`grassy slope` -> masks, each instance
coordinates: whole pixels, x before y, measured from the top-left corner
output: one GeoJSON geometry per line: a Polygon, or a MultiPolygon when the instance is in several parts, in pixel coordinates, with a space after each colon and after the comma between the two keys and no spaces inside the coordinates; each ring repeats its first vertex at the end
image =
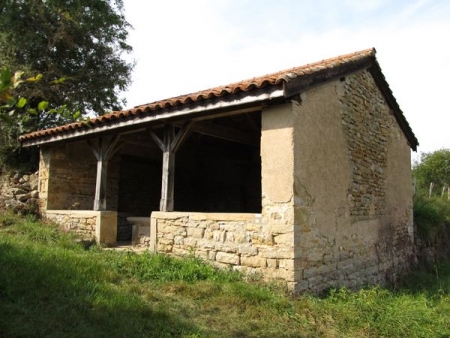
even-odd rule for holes
{"type": "Polygon", "coordinates": [[[344,290],[333,291],[323,298],[304,296],[292,298],[285,294],[280,287],[254,282],[247,283],[237,274],[218,271],[194,259],[179,260],[157,255],[139,255],[100,250],[97,246],[87,250],[75,243],[73,235],[62,233],[52,226],[43,226],[30,219],[22,220],[7,214],[0,216],[0,337],[450,337],[450,262],[437,268],[438,275],[422,273],[411,277],[403,289],[395,292],[380,288],[371,288],[354,293],[344,290]]]}

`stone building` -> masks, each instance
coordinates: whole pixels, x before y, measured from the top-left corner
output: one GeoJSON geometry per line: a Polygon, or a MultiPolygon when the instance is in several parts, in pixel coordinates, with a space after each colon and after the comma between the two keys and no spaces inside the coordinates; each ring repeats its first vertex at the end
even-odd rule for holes
{"type": "Polygon", "coordinates": [[[80,122],[24,135],[20,138],[23,146],[40,146],[39,194],[41,211],[46,217],[106,244],[114,245],[118,239],[132,239],[135,245],[147,246],[150,251],[182,256],[194,254],[220,267],[229,267],[247,273],[260,273],[268,278],[285,280],[292,291],[317,291],[336,286],[358,287],[368,283],[394,282],[400,274],[408,270],[414,257],[410,150],[416,150],[418,142],[397,103],[376,59],[374,48],[231,84],[144,105],[91,119],[89,124],[80,122]]]}

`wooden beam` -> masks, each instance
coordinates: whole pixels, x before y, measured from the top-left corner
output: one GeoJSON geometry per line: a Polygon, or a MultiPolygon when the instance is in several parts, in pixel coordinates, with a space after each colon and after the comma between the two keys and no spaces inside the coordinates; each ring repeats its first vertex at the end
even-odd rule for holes
{"type": "Polygon", "coordinates": [[[150,130],[150,135],[163,152],[162,177],[161,195],[160,206],[160,211],[174,211],[174,192],[175,170],[175,155],[180,146],[187,138],[194,123],[193,121],[187,121],[176,134],[174,124],[166,124],[164,127],[164,135],[162,141],[160,138],[154,131],[150,130]]]}
{"type": "Polygon", "coordinates": [[[108,160],[124,145],[118,143],[120,135],[103,137],[87,141],[97,160],[96,186],[93,210],[96,211],[103,211],[107,210],[107,201],[106,197],[107,183],[107,178],[108,160]]]}
{"type": "Polygon", "coordinates": [[[184,124],[178,132],[170,145],[172,152],[176,153],[180,147],[188,137],[190,134],[192,127],[195,123],[191,120],[184,123],[184,124]]]}
{"type": "Polygon", "coordinates": [[[223,139],[229,141],[258,147],[260,143],[260,135],[254,136],[254,134],[236,129],[213,124],[211,123],[203,122],[201,123],[197,122],[192,128],[194,132],[213,137],[223,139]]]}

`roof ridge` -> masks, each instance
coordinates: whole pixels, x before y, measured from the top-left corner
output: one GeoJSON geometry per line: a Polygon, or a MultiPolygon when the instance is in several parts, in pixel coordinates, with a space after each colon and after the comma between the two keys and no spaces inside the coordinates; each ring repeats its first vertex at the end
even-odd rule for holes
{"type": "MultiPolygon", "coordinates": [[[[155,105],[163,101],[172,100],[190,97],[195,95],[199,96],[203,93],[212,93],[216,92],[220,89],[229,88],[235,88],[242,84],[248,83],[252,83],[260,81],[280,75],[290,73],[288,72],[294,73],[301,70],[319,66],[325,63],[331,63],[335,61],[347,60],[346,62],[353,61],[348,59],[356,58],[357,59],[376,55],[376,49],[373,47],[367,49],[337,56],[319,61],[302,65],[263,75],[254,77],[251,78],[230,83],[226,85],[211,87],[207,89],[197,91],[182,95],[176,96],[171,98],[159,100],[144,104],[135,106],[126,110],[141,109],[150,105],[155,105]]],[[[281,80],[290,81],[285,76],[281,76],[276,79],[276,84],[280,83],[281,80]]],[[[121,111],[116,111],[112,113],[118,113],[121,111]]],[[[299,77],[297,75],[291,78],[299,77]]]]}

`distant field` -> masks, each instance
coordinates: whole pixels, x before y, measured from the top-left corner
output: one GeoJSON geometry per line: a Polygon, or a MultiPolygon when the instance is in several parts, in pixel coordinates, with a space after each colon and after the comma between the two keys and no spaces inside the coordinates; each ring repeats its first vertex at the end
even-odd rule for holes
{"type": "Polygon", "coordinates": [[[77,243],[75,235],[62,232],[52,225],[44,225],[30,218],[21,218],[8,214],[0,214],[0,337],[250,337],[450,337],[450,262],[445,262],[430,273],[419,272],[409,277],[401,288],[395,291],[374,287],[355,292],[343,289],[331,291],[323,297],[304,296],[290,297],[280,285],[262,283],[258,280],[246,281],[237,273],[218,271],[196,259],[179,260],[159,255],[126,253],[104,250],[96,246],[86,248],[77,243]]]}

